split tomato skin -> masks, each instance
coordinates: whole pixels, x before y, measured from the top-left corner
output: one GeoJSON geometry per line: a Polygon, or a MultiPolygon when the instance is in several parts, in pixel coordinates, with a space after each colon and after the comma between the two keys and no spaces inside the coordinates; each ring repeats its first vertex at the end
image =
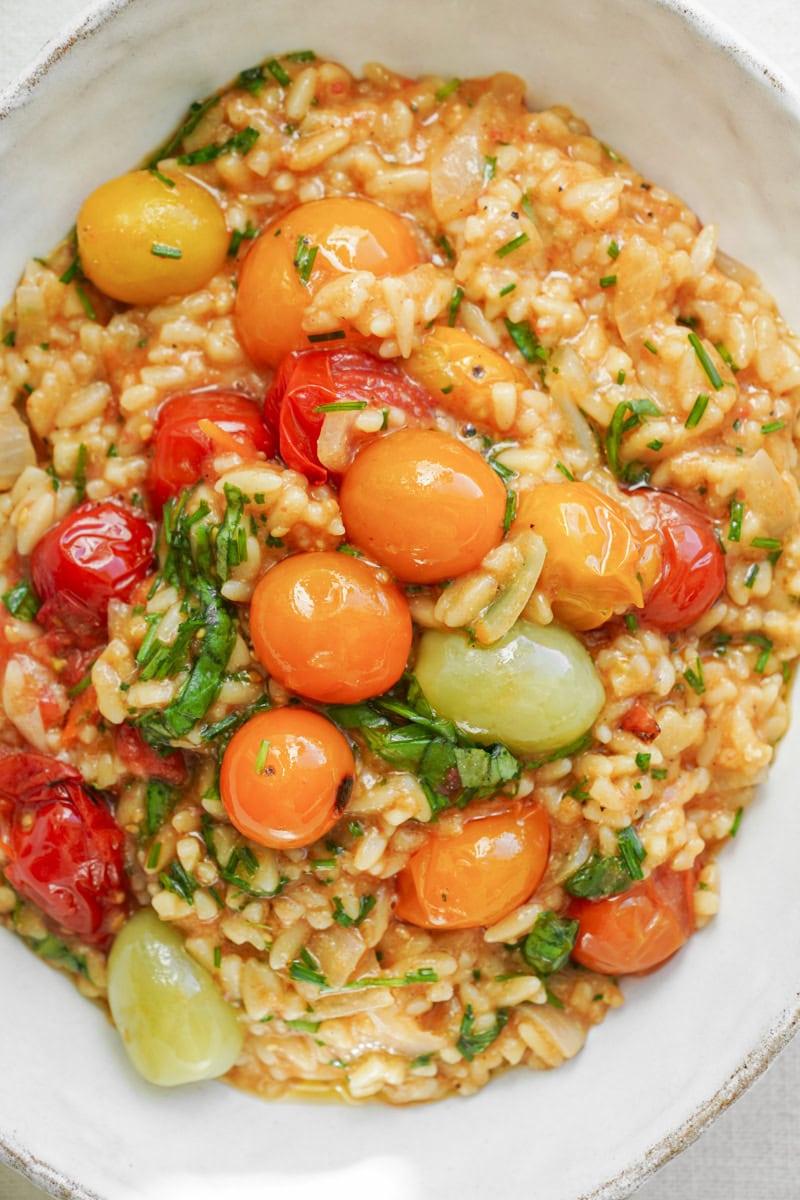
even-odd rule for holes
{"type": "Polygon", "coordinates": [[[9,860],[4,870],[7,881],[22,897],[38,907],[60,931],[76,935],[88,942],[104,945],[122,923],[128,908],[124,856],[124,835],[101,800],[86,787],[78,771],[66,764],[36,753],[18,753],[0,758],[0,829],[9,860]]]}
{"type": "Polygon", "coordinates": [[[255,400],[237,391],[226,389],[213,389],[178,393],[168,398],[160,409],[157,418],[149,480],[149,492],[159,508],[185,487],[192,487],[206,472],[209,462],[220,450],[209,432],[201,427],[200,421],[212,423],[238,447],[243,457],[254,457],[261,452],[269,459],[275,452],[274,439],[263,421],[259,407],[255,400]]]}
{"type": "Polygon", "coordinates": [[[307,846],[328,832],[342,815],[354,785],[355,761],[348,742],[339,729],[322,715],[299,707],[287,706],[256,715],[236,732],[223,755],[220,777],[220,790],[225,810],[232,824],[250,840],[269,848],[288,849],[307,846]]]}
{"type": "MultiPolygon", "coordinates": [[[[328,282],[356,271],[366,271],[378,277],[405,273],[420,262],[416,241],[408,223],[399,215],[373,201],[348,197],[330,197],[300,205],[272,220],[251,245],[242,265],[237,290],[235,316],[239,336],[251,360],[259,367],[276,368],[288,352],[310,348],[313,342],[303,328],[303,318],[315,294],[328,282]]],[[[351,329],[343,328],[332,331],[338,340],[364,340],[351,329]]]]}
{"type": "Polygon", "coordinates": [[[98,618],[104,619],[111,599],[129,600],[136,585],[146,577],[152,567],[156,533],[152,523],[117,501],[109,499],[97,502],[86,500],[49,530],[34,547],[31,562],[32,583],[44,604],[38,616],[40,623],[47,623],[48,612],[54,618],[61,612],[68,624],[70,611],[79,614],[88,609],[98,618]]]}
{"type": "Polygon", "coordinates": [[[579,931],[571,957],[584,967],[609,975],[637,974],[650,971],[665,962],[683,946],[695,928],[693,900],[694,876],[692,871],[678,872],[662,865],[644,879],[633,883],[627,891],[598,899],[573,899],[567,910],[568,917],[579,920],[579,931]]]}
{"type": "Polygon", "coordinates": [[[448,434],[435,429],[404,429],[375,439],[360,450],[344,477],[339,496],[344,526],[351,541],[405,583],[424,584],[455,577],[477,567],[485,555],[501,542],[508,495],[499,476],[479,454],[448,434]]]}
{"type": "Polygon", "coordinates": [[[250,631],[256,655],[269,674],[292,692],[321,703],[353,703],[381,694],[396,683],[404,671],[412,643],[413,629],[407,601],[401,591],[377,568],[361,560],[340,552],[313,552],[289,556],[267,571],[256,586],[250,606],[250,631]]]}
{"type": "Polygon", "coordinates": [[[651,513],[661,541],[661,572],[647,596],[639,618],[667,634],[686,628],[701,618],[720,597],[726,582],[724,555],[716,539],[713,526],[707,518],[689,503],[670,493],[653,490],[637,491],[638,502],[651,513]]]}
{"type": "Polygon", "coordinates": [[[325,483],[330,475],[327,469],[320,461],[316,446],[326,414],[316,411],[322,406],[340,403],[363,404],[371,408],[402,408],[414,420],[428,425],[433,421],[430,396],[422,387],[400,371],[395,364],[381,360],[359,348],[349,346],[337,349],[321,348],[289,353],[283,360],[264,400],[264,420],[275,438],[280,454],[287,466],[302,473],[314,485],[325,483]]]}
{"type": "Polygon", "coordinates": [[[547,814],[541,806],[516,802],[499,806],[495,805],[467,817],[461,830],[453,834],[433,833],[398,874],[395,914],[401,920],[420,927],[434,929],[464,929],[491,925],[510,913],[532,895],[541,881],[548,863],[550,832],[547,814]]]}

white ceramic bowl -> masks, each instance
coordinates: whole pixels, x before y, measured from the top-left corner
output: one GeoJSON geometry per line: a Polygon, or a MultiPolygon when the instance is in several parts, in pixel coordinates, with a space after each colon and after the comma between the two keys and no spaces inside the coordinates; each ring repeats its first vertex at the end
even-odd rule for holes
{"type": "MultiPolygon", "coordinates": [[[[722,857],[723,905],[721,916],[656,976],[627,984],[628,1004],[593,1032],[580,1057],[553,1074],[510,1073],[473,1098],[413,1109],[263,1103],[214,1083],[179,1093],[153,1089],[133,1076],[116,1035],[101,1014],[8,934],[0,936],[0,1021],[4,1045],[0,1114],[0,1154],[54,1194],[109,1200],[201,1200],[253,1193],[287,1200],[347,1196],[349,1200],[415,1200],[535,1195],[543,1200],[615,1200],[686,1144],[764,1068],[800,1020],[800,908],[794,903],[800,808],[795,801],[800,742],[784,744],[770,782],[722,857]]],[[[681,193],[703,217],[718,220],[723,248],[759,270],[795,325],[800,324],[800,276],[785,232],[800,229],[800,103],[725,34],[674,0],[492,0],[232,0],[201,6],[192,0],[109,0],[20,87],[0,99],[0,295],[9,295],[27,253],[45,252],[61,238],[90,187],[137,162],[180,119],[188,104],[268,54],[310,46],[357,69],[376,58],[410,73],[432,70],[463,76],[510,69],[528,78],[533,103],[566,102],[654,179],[681,193]]]]}

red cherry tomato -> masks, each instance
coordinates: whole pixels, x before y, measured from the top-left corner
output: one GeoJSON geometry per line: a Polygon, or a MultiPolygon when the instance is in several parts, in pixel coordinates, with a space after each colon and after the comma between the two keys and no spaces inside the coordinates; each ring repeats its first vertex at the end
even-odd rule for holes
{"type": "MultiPolygon", "coordinates": [[[[274,219],[251,245],[242,265],[237,289],[235,313],[237,330],[245,349],[256,365],[276,368],[288,351],[306,349],[312,344],[302,324],[307,309],[322,285],[357,271],[366,271],[377,277],[405,273],[419,263],[419,252],[410,226],[400,215],[374,202],[350,197],[330,197],[297,206],[274,219]]],[[[363,341],[352,329],[343,327],[334,332],[363,341]]]]}
{"type": "Polygon", "coordinates": [[[155,538],[154,529],[151,523],[113,499],[99,502],[85,501],[47,532],[34,548],[31,563],[32,580],[36,591],[45,603],[36,618],[44,625],[63,623],[68,628],[72,622],[93,619],[104,623],[110,599],[128,600],[137,584],[143,580],[151,569],[155,538]]]}
{"type": "Polygon", "coordinates": [[[405,596],[378,569],[358,559],[336,552],[313,552],[290,556],[275,565],[260,579],[252,598],[250,613],[251,636],[257,657],[273,677],[294,692],[322,703],[353,703],[382,693],[398,681],[405,668],[412,642],[412,623],[405,596]]]}
{"type": "Polygon", "coordinates": [[[508,914],[530,897],[543,877],[548,861],[550,834],[547,813],[539,806],[515,802],[497,812],[496,808],[467,817],[461,830],[455,834],[433,833],[397,875],[397,895],[395,911],[400,920],[425,928],[463,929],[492,924],[508,914]]]}
{"type": "Polygon", "coordinates": [[[158,412],[149,486],[154,501],[160,506],[183,488],[194,484],[203,476],[207,461],[220,451],[220,445],[198,424],[202,420],[209,421],[230,438],[243,455],[249,456],[261,451],[269,458],[274,454],[274,440],[265,426],[256,402],[238,392],[222,390],[202,390],[176,394],[167,400],[158,412]]]}
{"type": "Polygon", "coordinates": [[[326,415],[316,410],[321,406],[345,402],[363,403],[374,409],[401,408],[423,423],[431,422],[431,400],[428,392],[400,371],[393,363],[385,362],[362,350],[346,347],[337,349],[316,349],[291,353],[284,358],[264,401],[264,419],[269,429],[275,432],[281,457],[288,466],[304,474],[313,485],[326,482],[329,472],[319,461],[316,444],[326,415]]]}
{"type": "Polygon", "coordinates": [[[360,450],[344,478],[340,494],[341,515],[350,540],[402,580],[411,583],[430,583],[456,576],[477,567],[486,553],[501,542],[508,494],[499,476],[479,454],[448,434],[434,429],[405,429],[375,439],[360,450]]]}
{"type": "Polygon", "coordinates": [[[685,943],[695,928],[693,900],[694,879],[692,871],[678,872],[665,866],[657,868],[647,879],[636,882],[625,892],[597,900],[572,899],[566,914],[579,922],[579,932],[572,954],[573,959],[589,969],[612,975],[646,972],[666,961],[685,943]]]}
{"type": "Polygon", "coordinates": [[[63,930],[92,942],[103,943],[119,927],[126,910],[126,894],[123,849],[125,837],[108,810],[84,785],[80,773],[68,765],[35,753],[18,753],[0,759],[0,827],[10,862],[3,870],[9,884],[63,930]]]}
{"type": "Polygon", "coordinates": [[[725,585],[725,566],[723,553],[715,537],[713,527],[706,517],[686,501],[668,493],[656,491],[639,491],[636,496],[652,511],[661,540],[661,572],[636,617],[667,633],[684,629],[704,615],[718,599],[725,585]]]}
{"type": "Polygon", "coordinates": [[[187,767],[182,750],[177,750],[164,754],[159,753],[145,741],[138,729],[126,723],[114,727],[114,742],[117,755],[130,774],[145,779],[157,778],[175,786],[180,786],[186,782],[188,775],[187,767]]]}
{"type": "Polygon", "coordinates": [[[226,812],[233,825],[248,838],[267,847],[285,849],[306,846],[324,835],[341,816],[352,790],[355,767],[352,751],[345,737],[332,723],[317,713],[289,706],[258,714],[240,728],[231,740],[223,756],[220,778],[220,790],[226,812]]]}

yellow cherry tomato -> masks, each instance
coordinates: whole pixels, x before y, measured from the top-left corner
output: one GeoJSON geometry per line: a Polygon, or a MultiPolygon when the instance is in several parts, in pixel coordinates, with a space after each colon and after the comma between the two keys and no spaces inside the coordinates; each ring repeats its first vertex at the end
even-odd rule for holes
{"type": "Polygon", "coordinates": [[[658,574],[660,563],[657,534],[645,532],[621,505],[591,485],[581,482],[567,482],[563,484],[542,483],[522,495],[511,533],[529,529],[539,534],[546,543],[547,553],[538,586],[550,601],[556,618],[573,629],[588,630],[603,625],[613,614],[644,605],[644,597],[658,574]]]}
{"type": "Polygon", "coordinates": [[[340,818],[352,790],[355,767],[352,751],[343,734],[327,719],[316,713],[296,707],[288,706],[258,714],[241,727],[231,740],[223,756],[220,775],[220,791],[224,807],[231,822],[240,832],[258,844],[275,849],[286,849],[306,846],[324,835],[340,818]]]}
{"type": "Polygon", "coordinates": [[[415,349],[404,363],[404,368],[411,377],[430,391],[440,405],[461,418],[480,423],[494,423],[496,415],[492,394],[493,386],[500,383],[526,388],[531,386],[529,378],[502,355],[482,343],[464,330],[456,327],[436,326],[429,331],[419,347],[415,349]]]}
{"type": "Polygon", "coordinates": [[[462,929],[492,924],[511,912],[530,897],[543,877],[548,861],[550,838],[548,816],[542,807],[516,801],[503,807],[469,815],[458,833],[433,832],[397,876],[396,915],[403,921],[426,928],[462,929]]]}
{"type": "MultiPolygon", "coordinates": [[[[366,271],[378,276],[405,273],[419,262],[418,248],[409,225],[397,214],[371,201],[346,197],[333,197],[300,205],[270,222],[252,245],[241,268],[236,299],[236,321],[239,335],[251,359],[256,365],[276,368],[287,352],[310,348],[312,341],[302,328],[304,314],[318,290],[326,283],[349,272],[366,271]]],[[[343,328],[331,332],[352,337],[352,330],[343,328]]]]}
{"type": "Polygon", "coordinates": [[[108,181],[93,191],[81,207],[77,220],[78,249],[83,272],[100,291],[127,304],[155,304],[171,296],[187,294],[204,286],[225,262],[229,239],[222,210],[210,191],[178,172],[162,178],[148,170],[137,170],[108,181]]]}
{"type": "Polygon", "coordinates": [[[360,450],[346,474],[339,494],[342,516],[349,539],[406,583],[430,583],[458,575],[477,567],[486,553],[502,541],[507,492],[499,477],[480,455],[447,433],[430,429],[407,429],[375,439],[360,450]]]}
{"type": "Polygon", "coordinates": [[[289,689],[320,703],[353,703],[382,693],[395,684],[404,671],[412,640],[412,625],[408,604],[400,589],[375,567],[348,555],[335,552],[313,552],[289,556],[271,568],[260,580],[251,600],[250,627],[255,653],[271,675],[289,689]]]}

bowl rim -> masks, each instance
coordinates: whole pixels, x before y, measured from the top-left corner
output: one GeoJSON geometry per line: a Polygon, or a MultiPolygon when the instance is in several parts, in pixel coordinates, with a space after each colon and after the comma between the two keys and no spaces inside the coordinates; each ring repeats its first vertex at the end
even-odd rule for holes
{"type": "MultiPolygon", "coordinates": [[[[766,1034],[744,1052],[743,1060],[715,1092],[678,1125],[660,1136],[630,1164],[574,1200],[624,1200],[663,1166],[693,1144],[705,1130],[751,1087],[800,1030],[800,978],[794,1002],[787,1005],[773,1019],[766,1034]]],[[[697,37],[710,42],[748,74],[754,83],[779,101],[800,125],[800,80],[793,80],[765,54],[752,48],[735,28],[694,0],[638,0],[651,8],[666,10],[680,19],[697,37]]],[[[0,91],[0,123],[33,102],[41,85],[76,44],[90,40],[138,0],[94,0],[43,46],[19,75],[0,91]]],[[[8,1137],[0,1129],[0,1160],[52,1195],[72,1197],[76,1200],[107,1200],[104,1196],[82,1185],[8,1137]]]]}

